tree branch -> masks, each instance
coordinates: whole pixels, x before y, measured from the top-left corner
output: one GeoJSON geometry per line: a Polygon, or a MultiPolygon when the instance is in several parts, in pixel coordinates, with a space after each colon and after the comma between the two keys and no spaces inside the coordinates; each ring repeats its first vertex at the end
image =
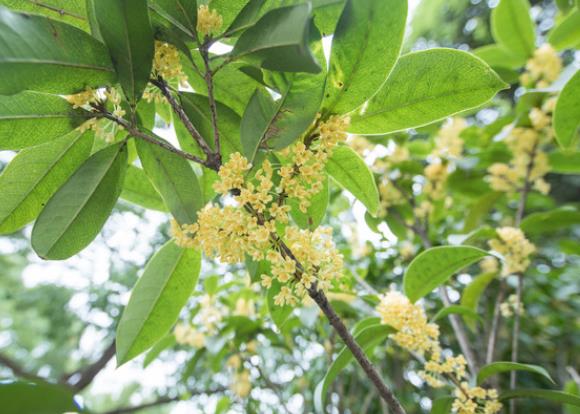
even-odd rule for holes
{"type": "Polygon", "coordinates": [[[357,343],[344,324],[338,315],[331,306],[325,294],[317,288],[314,284],[309,290],[309,295],[317,304],[338,334],[342,339],[377,390],[382,399],[388,404],[392,414],[405,414],[405,410],[393,393],[384,382],[364,352],[357,343]]]}
{"type": "MultiPolygon", "coordinates": [[[[161,77],[157,79],[150,79],[151,83],[155,85],[162,93],[169,103],[173,110],[178,116],[194,140],[207,157],[209,161],[214,156],[213,152],[197,129],[193,124],[179,103],[174,98],[166,83],[161,77]]],[[[215,165],[212,169],[216,170],[215,165]]],[[[217,168],[219,168],[216,163],[217,168]]]]}
{"type": "Polygon", "coordinates": [[[90,365],[78,371],[68,375],[64,379],[67,381],[78,376],[78,379],[71,384],[71,388],[76,392],[81,391],[91,384],[95,377],[104,369],[107,364],[114,356],[116,351],[115,342],[113,341],[104,351],[100,358],[90,365]]]}
{"type": "Polygon", "coordinates": [[[0,354],[0,364],[5,366],[12,371],[15,376],[26,379],[35,380],[44,380],[43,378],[36,375],[26,370],[17,362],[13,360],[4,354],[0,354]]]}
{"type": "Polygon", "coordinates": [[[207,87],[210,110],[212,118],[214,141],[215,154],[221,158],[221,148],[219,132],[218,125],[218,118],[217,107],[213,89],[213,74],[210,66],[209,59],[209,54],[207,49],[208,48],[204,47],[199,50],[205,66],[205,73],[204,77],[207,87]]]}

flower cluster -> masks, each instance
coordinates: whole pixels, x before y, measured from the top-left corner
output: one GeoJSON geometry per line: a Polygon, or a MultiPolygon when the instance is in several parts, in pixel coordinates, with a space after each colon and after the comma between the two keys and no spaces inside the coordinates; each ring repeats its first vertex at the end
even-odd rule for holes
{"type": "Polygon", "coordinates": [[[540,48],[536,49],[532,58],[527,61],[526,70],[520,77],[520,81],[523,86],[529,87],[546,88],[557,79],[562,70],[562,61],[554,48],[548,44],[544,44],[540,48]]]}
{"type": "Polygon", "coordinates": [[[487,390],[480,387],[472,387],[467,382],[466,359],[461,355],[455,357],[451,355],[443,357],[439,337],[439,329],[437,325],[428,322],[424,309],[419,305],[411,303],[407,297],[397,291],[390,291],[382,297],[377,309],[383,323],[392,327],[398,331],[390,336],[399,346],[426,358],[423,371],[419,374],[431,387],[439,387],[445,385],[444,379],[449,379],[456,387],[453,409],[456,414],[494,414],[499,412],[503,406],[497,400],[497,391],[493,389],[487,390]]]}
{"type": "Polygon", "coordinates": [[[444,191],[446,182],[449,175],[447,163],[438,162],[436,163],[432,163],[426,166],[424,170],[424,175],[426,179],[426,182],[423,188],[423,193],[428,196],[432,200],[441,200],[445,195],[444,191]]]}
{"type": "Polygon", "coordinates": [[[179,323],[175,326],[174,331],[175,340],[179,344],[184,345],[188,345],[192,347],[197,349],[202,348],[205,344],[205,334],[195,329],[193,326],[179,323]]]}
{"type": "Polygon", "coordinates": [[[432,155],[442,158],[452,158],[456,159],[461,157],[463,151],[464,143],[463,139],[460,136],[461,132],[467,127],[467,121],[463,118],[454,117],[447,120],[440,129],[435,139],[435,148],[432,155]]]}
{"type": "Polygon", "coordinates": [[[497,259],[492,256],[488,256],[481,260],[479,264],[480,267],[483,273],[494,273],[498,271],[499,269],[499,263],[497,259]]]}
{"type": "Polygon", "coordinates": [[[380,196],[381,204],[381,209],[384,215],[386,214],[388,209],[393,206],[401,205],[405,203],[406,199],[404,195],[389,178],[385,177],[381,181],[378,186],[380,196]]]}
{"type": "Polygon", "coordinates": [[[251,178],[252,165],[239,153],[232,154],[218,172],[219,180],[214,183],[214,189],[223,196],[232,197],[235,203],[222,206],[210,203],[198,212],[198,219],[196,223],[180,225],[172,221],[172,230],[176,243],[183,247],[200,247],[206,256],[218,258],[225,263],[241,263],[249,256],[256,261],[267,260],[271,266],[271,274],[262,276],[262,284],[267,287],[272,286],[272,280],[276,280],[283,285],[275,300],[278,305],[296,304],[299,299],[306,299],[308,290],[316,283],[317,288],[325,291],[330,287],[331,281],[342,275],[342,258],[332,242],[330,229],[302,230],[288,225],[290,206],[285,204],[286,199],[294,199],[304,212],[308,208],[311,195],[321,190],[324,164],[337,142],[345,139],[348,120],[332,116],[327,122],[320,123],[308,148],[303,142],[299,142],[285,155],[291,162],[279,168],[280,184],[274,185],[274,167],[267,159],[251,178]]]}
{"type": "Polygon", "coordinates": [[[514,156],[509,164],[501,163],[494,163],[488,168],[490,186],[496,191],[514,193],[522,189],[526,181],[536,190],[544,194],[549,193],[550,187],[543,177],[549,172],[548,156],[541,148],[543,144],[549,142],[552,136],[550,114],[553,110],[553,99],[549,99],[541,108],[534,108],[529,112],[529,117],[532,124],[532,128],[519,127],[512,130],[506,139],[506,144],[514,156]]]}
{"type": "Polygon", "coordinates": [[[217,33],[221,28],[223,24],[223,19],[221,15],[215,10],[210,10],[207,5],[202,5],[198,7],[197,20],[197,32],[201,34],[202,36],[206,36],[217,33]]]}
{"type": "Polygon", "coordinates": [[[525,311],[523,304],[518,299],[517,295],[513,294],[508,297],[507,301],[500,304],[500,310],[503,317],[506,318],[512,317],[514,314],[523,315],[525,311]]]}
{"type": "Polygon", "coordinates": [[[313,231],[299,229],[295,227],[287,227],[284,236],[287,245],[293,256],[291,257],[283,251],[273,250],[269,251],[266,257],[271,262],[271,276],[265,274],[261,276],[263,286],[269,288],[274,278],[284,285],[274,299],[277,305],[294,305],[298,303],[298,299],[304,300],[307,296],[307,292],[315,282],[318,289],[325,291],[329,288],[332,280],[338,279],[342,275],[343,259],[332,242],[330,228],[320,227],[313,231]],[[295,283],[287,283],[295,280],[295,283]]]}
{"type": "Polygon", "coordinates": [[[287,165],[281,167],[279,173],[281,178],[280,187],[281,191],[289,197],[297,199],[299,203],[299,209],[305,213],[310,205],[310,198],[322,190],[324,179],[324,167],[334,148],[338,143],[346,140],[347,135],[346,131],[351,120],[347,117],[331,116],[326,122],[322,122],[315,133],[319,138],[308,146],[304,142],[300,141],[282,151],[281,155],[289,161],[287,165]]]}
{"type": "Polygon", "coordinates": [[[536,251],[535,246],[527,240],[522,230],[511,227],[503,227],[496,230],[499,239],[493,239],[488,242],[490,247],[495,251],[502,255],[504,259],[502,270],[502,275],[507,276],[511,274],[524,272],[530,264],[530,255],[536,251]]]}
{"type": "Polygon", "coordinates": [[[250,372],[244,369],[235,373],[230,386],[231,389],[234,394],[241,398],[245,398],[251,393],[252,385],[250,379],[250,372]]]}
{"type": "Polygon", "coordinates": [[[185,79],[185,75],[181,64],[178,50],[172,45],[165,42],[157,41],[155,43],[155,51],[153,63],[153,68],[154,74],[160,76],[166,80],[174,80],[176,79],[180,81],[185,79]]]}

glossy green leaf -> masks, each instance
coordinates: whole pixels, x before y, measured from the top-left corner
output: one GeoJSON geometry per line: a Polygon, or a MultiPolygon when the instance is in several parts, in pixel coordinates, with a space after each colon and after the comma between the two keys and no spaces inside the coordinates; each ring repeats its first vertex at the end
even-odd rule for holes
{"type": "Polygon", "coordinates": [[[411,262],[404,275],[403,283],[405,295],[413,302],[425,296],[433,290],[445,282],[454,274],[469,265],[488,255],[487,252],[477,248],[468,246],[441,246],[431,248],[421,253],[411,262]]]}
{"type": "MultiPolygon", "coordinates": [[[[463,307],[470,309],[477,314],[478,306],[481,296],[490,283],[497,278],[497,272],[486,272],[488,273],[483,273],[477,276],[464,288],[460,302],[463,307]]],[[[475,321],[469,318],[466,322],[472,329],[475,328],[475,321]]]]}
{"type": "Polygon", "coordinates": [[[572,149],[576,148],[580,135],[580,71],[577,71],[573,77],[568,81],[562,90],[558,98],[553,116],[553,125],[557,141],[561,147],[572,149]]]}
{"type": "Polygon", "coordinates": [[[208,4],[210,8],[215,10],[222,16],[223,22],[223,28],[229,28],[238,15],[244,8],[249,2],[249,0],[209,0],[208,4]]]}
{"type": "Polygon", "coordinates": [[[274,279],[272,281],[272,286],[267,290],[266,294],[266,298],[269,312],[273,322],[277,326],[280,331],[282,331],[285,323],[291,315],[293,311],[293,307],[289,305],[280,306],[275,304],[275,296],[280,292],[282,285],[278,280],[274,279]]]}
{"type": "Polygon", "coordinates": [[[188,224],[195,223],[197,218],[197,212],[203,205],[203,198],[197,177],[188,161],[158,146],[139,139],[136,143],[137,149],[144,171],[174,217],[181,224],[188,224]]]}
{"type": "Polygon", "coordinates": [[[533,213],[525,217],[520,226],[525,233],[529,235],[538,235],[569,228],[570,226],[580,224],[580,211],[573,210],[566,208],[561,208],[546,212],[533,213]]]}
{"type": "Polygon", "coordinates": [[[171,332],[164,337],[156,343],[146,355],[143,361],[143,369],[150,365],[154,361],[155,361],[160,354],[167,349],[176,345],[175,335],[171,332]]]}
{"type": "Polygon", "coordinates": [[[476,229],[485,219],[496,204],[503,194],[499,192],[491,192],[483,195],[474,201],[467,214],[464,221],[463,232],[470,232],[476,229]]]}
{"type": "Polygon", "coordinates": [[[458,305],[451,305],[443,308],[436,313],[432,318],[433,322],[440,320],[450,315],[455,314],[459,315],[473,319],[478,319],[478,314],[473,310],[467,307],[458,305]]]}
{"type": "Polygon", "coordinates": [[[272,10],[267,13],[241,35],[232,51],[231,56],[236,59],[241,58],[270,70],[292,72],[308,72],[317,73],[322,69],[307,46],[310,36],[311,5],[307,3],[272,10]]]}
{"type": "Polygon", "coordinates": [[[32,247],[39,256],[45,259],[56,260],[66,259],[76,254],[86,247],[98,235],[114,207],[121,191],[123,181],[127,163],[127,149],[125,143],[121,143],[107,147],[91,156],[50,199],[40,214],[34,226],[32,233],[32,247]]]}
{"type": "Polygon", "coordinates": [[[260,146],[264,139],[268,137],[268,127],[274,118],[277,105],[267,91],[257,89],[250,100],[242,118],[240,130],[243,154],[248,160],[253,161],[260,146]]]}
{"type": "Polygon", "coordinates": [[[17,150],[28,147],[41,144],[62,136],[73,130],[88,118],[86,112],[79,110],[74,110],[68,102],[58,96],[34,92],[22,92],[12,96],[0,96],[0,150],[17,150]]]}
{"type": "Polygon", "coordinates": [[[362,202],[371,214],[376,214],[380,203],[379,195],[374,176],[365,162],[354,150],[347,146],[342,145],[335,148],[326,165],[326,171],[339,185],[354,195],[358,200],[362,202]]]}
{"type": "Polygon", "coordinates": [[[580,174],[580,153],[573,150],[569,151],[553,151],[548,154],[549,159],[550,171],[555,173],[562,174],[580,174]]]}
{"type": "Polygon", "coordinates": [[[7,0],[0,0],[0,4],[7,7],[12,10],[16,11],[43,15],[51,19],[60,21],[76,27],[85,31],[89,31],[89,24],[87,14],[86,0],[45,0],[39,1],[7,0]]]}
{"type": "Polygon", "coordinates": [[[477,384],[481,384],[488,378],[499,373],[515,371],[525,371],[539,374],[554,384],[554,381],[546,370],[540,366],[520,363],[499,361],[484,365],[479,371],[477,375],[477,384]]]}
{"type": "Polygon", "coordinates": [[[197,14],[197,4],[196,0],[149,0],[149,7],[156,13],[172,25],[174,26],[190,37],[196,36],[197,14]]]}
{"type": "Polygon", "coordinates": [[[450,49],[439,48],[410,53],[400,58],[388,79],[379,91],[360,112],[352,116],[350,132],[359,134],[376,135],[384,134],[422,126],[462,111],[478,107],[492,99],[498,91],[508,86],[482,60],[466,52],[450,49]]]}
{"type": "Polygon", "coordinates": [[[160,211],[168,211],[160,195],[151,183],[143,170],[137,167],[130,165],[127,170],[124,185],[120,197],[125,200],[143,207],[149,209],[160,211]]]}
{"type": "Polygon", "coordinates": [[[517,389],[506,391],[500,394],[499,400],[503,401],[515,398],[523,398],[540,399],[557,402],[563,404],[567,404],[575,406],[580,406],[580,397],[574,395],[566,392],[553,390],[541,389],[517,389]]]}
{"type": "Polygon", "coordinates": [[[298,202],[294,199],[289,199],[289,204],[291,207],[290,213],[293,219],[300,228],[313,230],[319,226],[323,220],[329,203],[329,192],[328,179],[326,176],[324,180],[324,185],[321,191],[313,195],[310,200],[310,205],[305,213],[300,210],[298,202]]]}
{"type": "Polygon", "coordinates": [[[154,42],[153,31],[150,24],[146,0],[95,0],[94,9],[100,33],[109,50],[119,81],[130,104],[135,107],[141,96],[149,80],[154,53],[154,42]]]}
{"type": "Polygon", "coordinates": [[[548,42],[558,50],[569,48],[574,48],[580,44],[580,10],[574,10],[561,21],[551,31],[548,37],[548,42]]]}
{"type": "Polygon", "coordinates": [[[20,151],[0,176],[0,234],[11,233],[21,228],[36,218],[50,198],[80,166],[89,157],[93,143],[93,134],[89,133],[82,134],[76,131],[68,135],[47,143],[20,151]]]}
{"type": "Polygon", "coordinates": [[[73,393],[65,386],[39,382],[10,382],[6,383],[0,383],[0,401],[2,401],[2,414],[61,414],[65,412],[77,412],[81,410],[75,402],[73,393]]]}
{"type": "MultiPolygon", "coordinates": [[[[317,413],[325,413],[325,402],[327,393],[330,386],[343,369],[354,359],[351,351],[345,345],[339,353],[329,368],[325,376],[315,389],[314,400],[315,409],[317,413]]],[[[356,341],[365,353],[369,354],[372,349],[377,345],[384,342],[393,329],[388,326],[380,324],[374,317],[373,322],[368,326],[358,332],[354,336],[356,341]]]]}
{"type": "Polygon", "coordinates": [[[0,48],[0,94],[13,94],[23,90],[33,90],[66,94],[82,90],[87,86],[94,87],[111,84],[116,77],[106,49],[102,44],[80,29],[40,16],[18,14],[0,6],[0,44],[11,46],[0,48]]]}
{"type": "Polygon", "coordinates": [[[431,409],[430,414],[451,414],[452,410],[452,406],[455,398],[451,396],[441,397],[433,401],[433,404],[431,409]]]}
{"type": "MultiPolygon", "coordinates": [[[[181,92],[180,95],[182,105],[187,115],[211,148],[213,148],[214,136],[213,125],[207,97],[198,94],[181,92]]],[[[218,129],[221,143],[222,157],[226,160],[231,153],[236,152],[242,153],[242,146],[240,140],[240,125],[241,119],[232,109],[217,101],[218,121],[218,129]]],[[[188,132],[183,130],[183,125],[179,122],[177,122],[178,137],[180,144],[185,149],[199,154],[199,149],[188,132]]]]}
{"type": "Polygon", "coordinates": [[[535,26],[530,14],[530,6],[528,0],[500,0],[498,6],[492,10],[491,17],[491,26],[493,35],[496,42],[518,56],[526,57],[530,57],[535,49],[535,26]]]}
{"type": "Polygon", "coordinates": [[[183,249],[177,246],[173,241],[169,241],[154,255],[145,268],[144,272],[133,289],[128,303],[122,315],[117,331],[116,343],[117,363],[120,365],[134,358],[152,346],[167,334],[178,319],[181,310],[191,295],[197,283],[201,266],[201,255],[199,251],[194,249],[183,249]]]}
{"type": "Polygon", "coordinates": [[[493,44],[478,48],[473,51],[474,54],[483,60],[492,67],[499,67],[504,68],[517,69],[525,65],[526,61],[526,58],[513,53],[508,49],[501,45],[497,44],[493,44]]]}
{"type": "Polygon", "coordinates": [[[407,14],[407,0],[350,0],[347,1],[333,36],[330,62],[329,79],[327,83],[323,108],[331,113],[344,114],[356,109],[373,96],[384,82],[391,71],[399,55],[404,34],[407,14]]]}

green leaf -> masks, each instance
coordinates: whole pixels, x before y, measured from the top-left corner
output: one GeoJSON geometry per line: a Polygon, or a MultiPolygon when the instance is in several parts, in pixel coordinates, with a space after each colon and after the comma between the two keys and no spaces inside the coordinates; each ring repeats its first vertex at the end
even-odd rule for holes
{"type": "MultiPolygon", "coordinates": [[[[323,71],[316,75],[307,73],[269,74],[272,82],[281,93],[281,97],[274,103],[265,91],[256,90],[242,118],[241,137],[246,157],[253,159],[259,147],[266,147],[280,150],[291,144],[303,134],[316,118],[322,100],[325,81],[325,72],[323,71]]],[[[323,56],[321,42],[316,42],[317,54],[323,56]]]]}
{"type": "Polygon", "coordinates": [[[320,192],[313,195],[310,200],[311,203],[305,214],[300,210],[298,202],[294,199],[290,199],[289,202],[291,209],[290,213],[293,219],[300,228],[314,230],[319,226],[324,218],[329,202],[329,193],[328,178],[325,176],[323,187],[320,192]]]}
{"type": "Polygon", "coordinates": [[[129,302],[122,315],[117,331],[116,343],[117,363],[121,365],[137,356],[152,346],[167,334],[178,319],[181,310],[191,295],[197,283],[201,266],[201,255],[199,251],[194,249],[183,249],[177,246],[173,241],[169,241],[154,255],[145,268],[144,272],[133,289],[129,302]]]}
{"type": "MultiPolygon", "coordinates": [[[[198,94],[181,92],[180,95],[182,105],[187,115],[211,148],[213,148],[214,136],[213,125],[207,97],[198,94]]],[[[226,161],[231,153],[238,152],[242,153],[242,148],[240,140],[240,118],[232,109],[217,101],[218,121],[218,129],[220,138],[223,161],[226,161]]],[[[180,144],[184,149],[189,150],[193,153],[199,154],[200,150],[194,142],[192,137],[184,128],[182,122],[176,122],[178,133],[178,137],[180,144]]]]}
{"type": "Polygon", "coordinates": [[[16,150],[41,144],[62,136],[71,131],[88,119],[88,113],[80,110],[76,110],[65,100],[58,96],[34,92],[22,92],[16,95],[8,96],[0,96],[0,150],[16,150]]]}
{"type": "Polygon", "coordinates": [[[386,82],[378,92],[359,113],[353,115],[349,132],[361,134],[374,135],[384,134],[422,126],[468,109],[476,108],[492,99],[498,91],[508,86],[482,60],[466,52],[450,49],[437,48],[424,51],[410,53],[400,58],[386,82]]]}
{"type": "Polygon", "coordinates": [[[522,222],[520,227],[527,235],[537,235],[569,228],[570,226],[580,224],[580,212],[566,208],[561,208],[550,211],[534,213],[527,216],[522,222]]]}
{"type": "Polygon", "coordinates": [[[503,195],[501,192],[491,192],[483,195],[474,201],[467,214],[464,221],[463,232],[470,232],[476,229],[485,219],[489,213],[503,195]]]}
{"type": "Polygon", "coordinates": [[[372,97],[388,77],[399,55],[404,33],[407,14],[407,0],[350,0],[347,1],[333,36],[330,62],[329,79],[327,83],[323,108],[332,113],[345,114],[357,108],[372,97]]]}
{"type": "Polygon", "coordinates": [[[57,20],[71,25],[88,32],[89,27],[86,4],[85,0],[53,0],[33,1],[11,0],[0,0],[0,5],[3,5],[12,10],[21,12],[37,14],[45,16],[53,20],[57,20]]]}
{"type": "Polygon", "coordinates": [[[443,308],[436,313],[432,318],[433,322],[435,322],[448,316],[452,314],[457,314],[468,317],[471,319],[478,319],[479,317],[477,313],[473,310],[467,307],[458,305],[451,305],[443,308]]]}
{"type": "Polygon", "coordinates": [[[127,170],[124,185],[120,197],[125,200],[148,209],[166,212],[167,209],[161,197],[155,188],[151,183],[143,170],[137,167],[130,165],[127,170]]]}
{"type": "Polygon", "coordinates": [[[75,402],[73,393],[66,387],[58,385],[41,382],[5,382],[0,384],[0,401],[2,401],[2,414],[61,414],[64,412],[78,412],[80,409],[75,402]]]}
{"type": "Polygon", "coordinates": [[[116,77],[106,49],[103,45],[88,34],[77,28],[39,16],[15,13],[0,6],[0,44],[11,46],[0,48],[0,94],[13,94],[23,90],[32,90],[61,93],[74,93],[88,86],[93,87],[111,84],[116,77]]]}
{"type": "Polygon", "coordinates": [[[285,323],[291,315],[293,311],[293,307],[288,305],[280,306],[275,304],[275,296],[280,292],[282,285],[278,280],[274,279],[272,281],[272,286],[267,290],[266,297],[268,309],[273,322],[277,326],[280,331],[282,331],[285,323]]]}
{"type": "Polygon", "coordinates": [[[145,368],[151,364],[162,352],[169,348],[174,346],[176,343],[175,337],[172,332],[170,332],[153,346],[149,352],[145,356],[143,363],[143,368],[145,368]]]}
{"type": "Polygon", "coordinates": [[[452,409],[453,401],[454,403],[455,398],[451,396],[447,396],[445,397],[441,397],[434,400],[431,410],[430,414],[450,414],[452,409]]]}
{"type": "Polygon", "coordinates": [[[580,406],[580,397],[574,395],[566,392],[553,390],[541,389],[516,389],[514,390],[506,391],[500,394],[499,399],[501,401],[517,398],[523,398],[540,399],[552,401],[559,403],[572,405],[575,406],[580,406]]]}
{"type": "Polygon", "coordinates": [[[149,80],[154,54],[154,42],[153,31],[150,24],[146,0],[96,0],[93,5],[101,36],[108,48],[122,88],[132,107],[136,106],[149,80]]]}
{"type": "Polygon", "coordinates": [[[550,172],[561,174],[580,174],[580,152],[573,151],[553,151],[548,154],[550,168],[550,172]]]}
{"type": "Polygon", "coordinates": [[[380,202],[378,190],[372,173],[362,158],[353,150],[349,146],[340,145],[334,150],[325,167],[327,172],[339,185],[353,194],[358,200],[362,202],[371,214],[375,215],[378,210],[380,202]]]}
{"type": "Polygon", "coordinates": [[[530,6],[528,0],[500,0],[499,5],[491,12],[491,26],[493,36],[497,43],[501,45],[513,53],[524,58],[532,56],[535,49],[535,26],[530,14],[530,6]]]}
{"type": "Polygon", "coordinates": [[[36,218],[51,197],[81,165],[89,157],[93,143],[93,134],[89,133],[82,134],[76,131],[71,134],[45,144],[23,150],[13,159],[0,176],[0,234],[11,233],[21,228],[36,218]]]}
{"type": "MultiPolygon", "coordinates": [[[[316,412],[321,413],[325,413],[325,403],[326,397],[329,387],[343,369],[354,359],[351,351],[345,345],[339,353],[336,358],[332,363],[323,379],[316,387],[314,397],[314,403],[316,412]]],[[[380,324],[380,321],[374,320],[372,324],[361,330],[355,335],[355,339],[359,346],[368,354],[377,345],[385,341],[389,335],[394,330],[388,326],[380,324]]]]}
{"type": "Polygon", "coordinates": [[[214,9],[222,16],[223,22],[223,28],[229,28],[232,23],[243,9],[249,2],[249,0],[209,0],[209,5],[210,9],[214,9]]]}
{"type": "Polygon", "coordinates": [[[548,41],[552,46],[558,50],[569,48],[574,48],[580,44],[580,10],[574,10],[554,27],[549,34],[548,41]]]}
{"type": "Polygon", "coordinates": [[[572,149],[576,147],[580,133],[580,71],[577,71],[573,77],[568,81],[562,90],[557,101],[553,117],[553,125],[557,141],[561,147],[572,149]]]}
{"type": "Polygon", "coordinates": [[[268,92],[261,89],[257,89],[250,100],[242,118],[240,130],[243,154],[248,160],[253,161],[259,148],[268,132],[268,127],[273,120],[276,112],[276,104],[268,92]]]}
{"type": "Polygon", "coordinates": [[[144,171],[174,217],[181,224],[191,224],[196,222],[197,212],[203,205],[203,198],[197,177],[188,161],[154,144],[141,140],[136,140],[137,149],[144,171]]]}
{"type": "Polygon", "coordinates": [[[487,378],[500,373],[514,371],[526,371],[538,374],[549,380],[550,382],[554,383],[554,381],[546,370],[540,366],[520,363],[497,361],[483,366],[479,371],[477,375],[477,384],[482,384],[487,378]]]}
{"type": "Polygon", "coordinates": [[[307,3],[294,6],[279,8],[270,11],[257,21],[255,25],[246,30],[239,38],[230,56],[236,59],[243,58],[248,61],[270,70],[288,72],[305,72],[318,73],[322,69],[307,46],[310,34],[311,5],[307,3]]]}
{"type": "Polygon", "coordinates": [[[410,264],[405,273],[403,281],[404,291],[407,297],[413,302],[415,302],[429,293],[434,289],[448,280],[456,272],[488,255],[487,252],[477,248],[468,246],[440,246],[428,249],[417,256],[410,264]]]}
{"type": "MultiPolygon", "coordinates": [[[[464,288],[460,302],[463,307],[470,309],[477,314],[478,304],[481,296],[487,287],[497,276],[497,272],[486,272],[488,273],[483,273],[477,276],[464,288]]],[[[466,321],[472,330],[476,327],[473,318],[466,321]]]]}
{"type": "Polygon", "coordinates": [[[127,149],[124,142],[107,147],[91,156],[50,199],[40,214],[32,230],[32,247],[39,256],[45,259],[58,260],[69,258],[82,250],[98,235],[114,207],[121,191],[123,181],[127,163],[127,149]]]}
{"type": "Polygon", "coordinates": [[[513,53],[508,49],[501,45],[497,44],[493,44],[478,48],[473,51],[474,54],[483,60],[492,67],[497,67],[513,69],[518,69],[525,65],[526,61],[526,58],[513,53]]]}
{"type": "Polygon", "coordinates": [[[191,38],[195,38],[196,34],[197,16],[197,4],[196,0],[149,0],[149,7],[157,13],[157,14],[191,38]]]}

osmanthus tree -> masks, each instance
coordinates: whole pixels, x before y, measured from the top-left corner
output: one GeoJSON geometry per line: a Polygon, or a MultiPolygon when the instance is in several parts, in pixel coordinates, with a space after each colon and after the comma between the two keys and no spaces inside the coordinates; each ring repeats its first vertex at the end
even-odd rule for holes
{"type": "MultiPolygon", "coordinates": [[[[528,275],[551,268],[542,257],[543,241],[554,257],[552,231],[573,232],[580,216],[573,202],[563,207],[550,197],[550,172],[577,174],[580,78],[567,50],[579,45],[578,5],[562,2],[562,18],[541,47],[526,0],[501,0],[491,15],[495,44],[470,52],[439,48],[400,54],[407,20],[407,0],[292,1],[92,0],[59,2],[1,1],[0,14],[0,149],[19,152],[0,176],[0,232],[13,234],[34,220],[30,241],[36,254],[46,260],[66,260],[86,248],[100,232],[119,200],[169,214],[172,237],[149,259],[119,320],[115,342],[95,364],[54,384],[24,373],[8,359],[1,359],[18,376],[28,379],[0,384],[0,397],[10,413],[92,411],[73,399],[115,353],[119,366],[148,351],[146,363],[178,345],[195,351],[182,371],[183,382],[212,369],[217,383],[204,390],[192,388],[151,403],[156,405],[199,394],[226,394],[215,409],[225,411],[233,404],[246,412],[259,412],[251,396],[253,377],[277,394],[280,411],[292,412],[285,388],[269,378],[266,358],[286,364],[293,359],[293,333],[296,347],[320,342],[337,357],[310,363],[324,373],[313,387],[306,367],[296,389],[310,395],[304,410],[323,412],[332,404],[326,394],[338,395],[338,409],[345,412],[420,412],[420,396],[440,397],[431,404],[431,413],[495,414],[517,398],[538,398],[578,408],[580,397],[548,385],[540,389],[518,388],[516,372],[527,371],[552,382],[549,371],[520,357],[520,341],[528,275]],[[343,217],[353,209],[345,200],[356,199],[366,210],[365,221],[382,236],[396,234],[398,253],[375,246],[361,266],[358,251],[346,247],[343,217]],[[422,390],[410,398],[389,366],[379,371],[370,359],[375,348],[396,349],[388,356],[411,364],[414,381],[446,392],[422,390]],[[364,374],[356,383],[341,381],[341,391],[335,388],[344,367],[356,360],[364,374]],[[482,110],[501,91],[520,84],[516,106],[508,93],[495,109],[482,110]],[[483,270],[477,277],[451,277],[478,263],[483,270]],[[448,317],[451,329],[442,336],[436,322],[448,317]],[[331,35],[331,47],[326,55],[321,37],[331,35]],[[508,386],[493,376],[510,371],[508,386]],[[157,135],[170,129],[177,140],[167,140],[157,135]],[[233,377],[228,390],[219,371],[233,377]],[[436,290],[443,304],[426,300],[436,290]],[[371,397],[359,399],[355,385],[363,389],[371,397]],[[371,271],[382,266],[381,277],[372,277],[371,271]],[[315,323],[319,311],[325,316],[324,323],[315,323]],[[388,257],[380,266],[375,258],[388,257]]],[[[573,255],[550,265],[579,267],[578,257],[573,255]]],[[[110,412],[132,412],[148,405],[110,412]]]]}

